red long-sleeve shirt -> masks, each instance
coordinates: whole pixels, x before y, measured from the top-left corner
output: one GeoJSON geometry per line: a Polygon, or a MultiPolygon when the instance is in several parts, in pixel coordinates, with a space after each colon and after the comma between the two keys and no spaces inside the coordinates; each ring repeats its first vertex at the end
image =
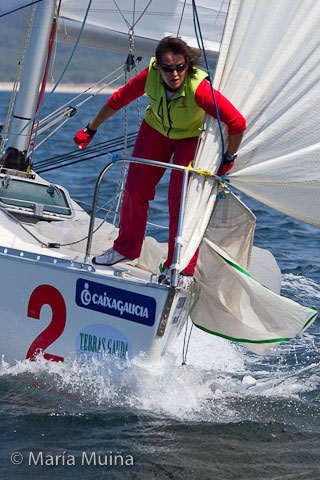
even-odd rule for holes
{"type": "MultiPolygon", "coordinates": [[[[116,111],[127,105],[145,93],[145,86],[148,73],[148,68],[147,67],[112,95],[107,101],[108,105],[111,109],[116,111]]],[[[244,118],[236,108],[218,91],[214,89],[215,97],[221,121],[227,125],[229,135],[235,135],[243,132],[246,128],[246,123],[244,118]]],[[[195,100],[198,106],[204,110],[207,113],[217,119],[210,83],[205,78],[199,85],[195,93],[195,100]]]]}

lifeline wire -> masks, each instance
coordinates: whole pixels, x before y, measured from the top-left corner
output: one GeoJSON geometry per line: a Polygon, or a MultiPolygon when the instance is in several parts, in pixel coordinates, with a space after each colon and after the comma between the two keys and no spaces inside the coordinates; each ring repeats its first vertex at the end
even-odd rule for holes
{"type": "MultiPolygon", "coordinates": [[[[4,208],[0,206],[0,211],[6,215],[12,221],[17,224],[27,233],[39,243],[44,247],[50,248],[50,243],[43,242],[41,239],[31,232],[28,228],[24,226],[22,222],[4,208]]],[[[107,220],[108,217],[111,212],[110,207],[109,209],[99,225],[97,226],[93,232],[93,234],[97,232],[107,220]]],[[[63,244],[59,244],[59,247],[71,246],[81,242],[87,239],[89,235],[72,242],[63,244]]],[[[107,205],[113,201],[112,198],[96,211],[106,210],[103,207],[107,205]]]]}
{"type": "MultiPolygon", "coordinates": [[[[106,222],[109,215],[109,214],[112,213],[111,207],[112,209],[112,204],[110,208],[107,212],[105,216],[102,220],[100,224],[93,230],[92,234],[96,233],[102,226],[106,222]]],[[[61,244],[60,243],[60,247],[62,247],[74,245],[81,242],[82,241],[86,240],[88,237],[88,235],[86,235],[86,236],[80,239],[69,243],[61,244]]],[[[105,204],[103,205],[107,205],[115,200],[113,198],[110,200],[105,204]]],[[[96,211],[99,211],[103,208],[98,208],[100,209],[96,211]]]]}
{"type": "MultiPolygon", "coordinates": [[[[58,168],[60,168],[102,156],[122,149],[123,137],[117,137],[117,138],[88,147],[84,150],[80,151],[79,150],[70,152],[59,156],[52,157],[37,163],[34,169],[37,173],[43,173],[58,168]]],[[[129,144],[128,147],[133,147],[137,132],[134,132],[128,135],[129,144]]]]}

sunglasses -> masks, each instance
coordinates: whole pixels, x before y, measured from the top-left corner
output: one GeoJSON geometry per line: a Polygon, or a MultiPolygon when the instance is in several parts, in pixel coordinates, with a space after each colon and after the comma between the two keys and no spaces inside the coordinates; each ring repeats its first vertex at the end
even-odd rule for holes
{"type": "Polygon", "coordinates": [[[173,67],[174,66],[170,66],[160,65],[160,66],[163,71],[167,73],[172,73],[176,70],[179,73],[181,73],[186,69],[187,65],[183,63],[184,64],[179,64],[173,67]]]}

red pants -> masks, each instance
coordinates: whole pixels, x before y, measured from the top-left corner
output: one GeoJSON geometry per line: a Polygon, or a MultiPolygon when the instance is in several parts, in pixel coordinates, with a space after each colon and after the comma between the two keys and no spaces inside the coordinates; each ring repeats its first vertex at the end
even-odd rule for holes
{"type": "MultiPolygon", "coordinates": [[[[115,250],[128,258],[133,259],[139,257],[145,233],[149,201],[154,199],[156,186],[166,170],[158,167],[136,164],[130,164],[121,207],[119,236],[114,243],[115,250]]],[[[175,140],[165,137],[143,121],[136,140],[132,156],[140,158],[144,158],[169,163],[172,156],[174,164],[186,166],[193,160],[198,140],[197,137],[175,140]]],[[[163,266],[167,267],[171,265],[173,256],[175,239],[177,232],[183,173],[172,169],[170,179],[168,196],[169,206],[169,227],[168,258],[163,266]]],[[[184,271],[188,274],[193,275],[198,255],[198,250],[184,271]]]]}

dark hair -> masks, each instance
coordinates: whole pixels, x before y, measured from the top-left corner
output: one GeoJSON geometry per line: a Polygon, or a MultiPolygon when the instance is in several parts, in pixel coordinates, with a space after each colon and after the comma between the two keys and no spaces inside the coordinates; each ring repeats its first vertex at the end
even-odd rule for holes
{"type": "Polygon", "coordinates": [[[162,57],[165,54],[170,52],[174,54],[182,54],[185,58],[186,63],[188,66],[188,72],[191,77],[194,77],[196,71],[194,66],[201,64],[201,54],[200,50],[191,47],[184,41],[180,37],[167,36],[162,39],[157,46],[155,56],[156,54],[157,63],[161,65],[162,57]]]}

